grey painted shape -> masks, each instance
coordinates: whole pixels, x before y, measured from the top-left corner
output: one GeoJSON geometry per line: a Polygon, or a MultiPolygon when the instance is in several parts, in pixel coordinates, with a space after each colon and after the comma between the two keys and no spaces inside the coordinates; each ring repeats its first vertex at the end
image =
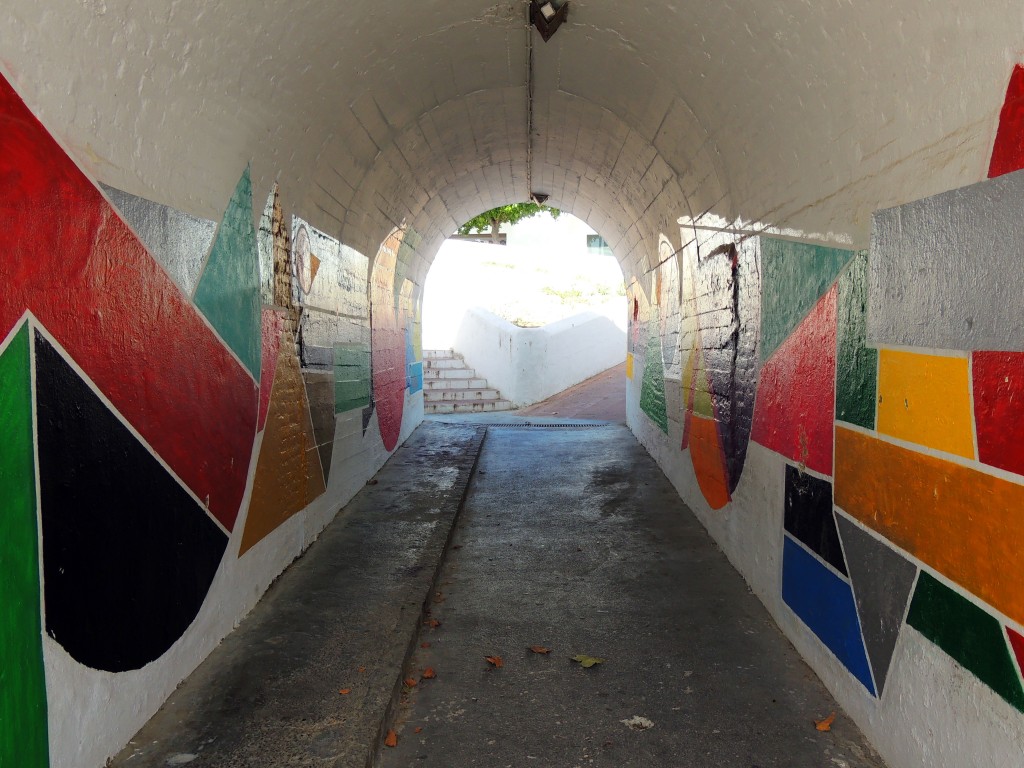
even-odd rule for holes
{"type": "Polygon", "coordinates": [[[893,549],[839,514],[835,514],[846,557],[847,567],[852,585],[863,637],[874,675],[876,688],[881,696],[918,568],[893,549]]]}
{"type": "Polygon", "coordinates": [[[334,363],[334,351],[333,347],[326,347],[303,343],[300,347],[302,356],[301,363],[303,369],[319,369],[333,371],[334,363]]]}
{"type": "Polygon", "coordinates": [[[886,344],[964,350],[991,349],[1024,351],[1024,335],[1020,331],[1020,319],[1024,313],[1020,255],[1024,246],[1024,170],[874,213],[869,266],[867,340],[871,345],[886,344]]]}
{"type": "Polygon", "coordinates": [[[326,372],[303,370],[302,374],[306,389],[315,439],[325,482],[329,479],[335,436],[335,396],[333,371],[326,372]]]}
{"type": "Polygon", "coordinates": [[[136,233],[151,253],[186,294],[191,297],[195,290],[206,256],[210,250],[217,227],[216,222],[198,218],[162,204],[101,184],[103,191],[136,233]]]}

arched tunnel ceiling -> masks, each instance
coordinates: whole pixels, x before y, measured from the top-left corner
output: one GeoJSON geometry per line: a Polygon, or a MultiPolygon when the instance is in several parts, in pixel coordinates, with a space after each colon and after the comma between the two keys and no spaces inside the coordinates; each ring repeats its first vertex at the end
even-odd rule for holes
{"type": "Polygon", "coordinates": [[[546,45],[526,24],[526,2],[325,0],[223,0],[217,3],[115,0],[8,0],[0,14],[0,57],[4,74],[92,177],[112,185],[216,220],[246,162],[251,163],[258,196],[279,180],[286,205],[353,247],[371,255],[392,226],[407,222],[423,234],[423,264],[458,223],[487,208],[540,192],[593,225],[611,244],[629,274],[655,262],[659,232],[679,244],[679,219],[707,218],[748,229],[766,227],[812,239],[867,245],[871,211],[983,178],[1007,75],[1021,48],[1021,9],[1005,0],[970,5],[917,0],[891,4],[837,0],[734,0],[720,3],[571,0],[569,20],[546,45]],[[527,82],[529,42],[533,48],[532,138],[527,82]]]}

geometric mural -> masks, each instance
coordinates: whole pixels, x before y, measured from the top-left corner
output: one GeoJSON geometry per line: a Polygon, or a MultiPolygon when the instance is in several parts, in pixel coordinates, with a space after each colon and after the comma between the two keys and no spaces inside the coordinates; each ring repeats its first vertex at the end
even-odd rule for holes
{"type": "Polygon", "coordinates": [[[878,351],[866,345],[867,283],[868,257],[867,252],[859,252],[838,280],[836,388],[836,420],[854,424],[871,430],[875,427],[878,351]]]}
{"type": "Polygon", "coordinates": [[[0,177],[6,180],[0,210],[5,226],[0,232],[0,278],[6,292],[0,306],[0,336],[5,336],[29,309],[106,399],[229,531],[233,527],[245,490],[257,416],[257,387],[252,376],[210,328],[205,319],[95,186],[81,172],[5,81],[0,77],[0,120],[3,126],[4,152],[0,154],[0,177]],[[56,211],[67,226],[52,226],[56,211]]]}
{"type": "Polygon", "coordinates": [[[918,569],[895,550],[837,513],[836,518],[846,556],[846,560],[864,639],[877,687],[883,689],[918,569]]]}
{"type": "Polygon", "coordinates": [[[849,582],[828,568],[786,534],[783,547],[783,566],[782,597],[785,602],[804,623],[854,676],[874,695],[875,690],[863,641],[853,593],[849,582]]]}
{"type": "Polygon", "coordinates": [[[975,457],[968,358],[961,356],[928,355],[898,350],[883,349],[878,355],[877,431],[909,442],[972,459],[975,457]]]}
{"type": "Polygon", "coordinates": [[[196,617],[227,547],[228,536],[202,506],[107,407],[74,368],[42,334],[37,332],[35,347],[38,447],[47,633],[75,659],[88,667],[114,672],[137,669],[163,655],[196,617]]]}
{"type": "Polygon", "coordinates": [[[683,421],[682,449],[690,451],[691,462],[704,498],[713,510],[726,506],[739,482],[749,442],[759,373],[760,291],[756,250],[760,242],[738,244],[713,238],[698,256],[694,248],[686,247],[682,254],[682,322],[681,343],[683,350],[682,393],[683,421]]]}
{"type": "Polygon", "coordinates": [[[0,475],[0,496],[3,500],[0,515],[0,572],[3,576],[3,592],[0,601],[0,766],[48,767],[47,708],[42,646],[37,529],[37,506],[33,443],[30,338],[29,326],[24,322],[0,354],[0,475]]]}
{"type": "Polygon", "coordinates": [[[194,217],[167,206],[100,184],[101,188],[149,250],[187,295],[194,293],[206,256],[209,252],[217,230],[216,222],[194,217]]]}
{"type": "Polygon", "coordinates": [[[761,358],[767,360],[808,314],[821,297],[835,282],[842,269],[855,255],[851,251],[767,237],[761,239],[762,297],[761,358]]]}
{"type": "Polygon", "coordinates": [[[656,303],[652,303],[649,310],[648,336],[640,398],[640,408],[664,433],[668,434],[668,419],[666,409],[665,384],[659,333],[661,308],[656,303]]]}
{"type": "Polygon", "coordinates": [[[374,402],[385,449],[391,452],[397,444],[401,428],[407,384],[406,331],[413,321],[413,283],[405,278],[417,236],[411,229],[395,228],[381,245],[373,261],[370,287],[373,322],[371,331],[372,347],[371,361],[374,402]]]}
{"type": "Polygon", "coordinates": [[[284,331],[281,339],[273,385],[254,478],[251,499],[239,550],[240,557],[290,518],[306,507],[326,490],[325,479],[315,437],[306,390],[292,333],[284,331]]]}
{"type": "Polygon", "coordinates": [[[784,529],[842,575],[847,576],[846,565],[833,512],[831,483],[799,471],[795,466],[786,465],[784,529]]]}
{"type": "Polygon", "coordinates": [[[833,427],[835,416],[836,334],[837,290],[834,284],[812,307],[808,315],[795,326],[791,335],[778,345],[773,354],[762,365],[753,423],[751,439],[795,462],[816,472],[828,475],[832,474],[833,427]]]}
{"type": "Polygon", "coordinates": [[[281,310],[267,308],[262,311],[262,352],[260,382],[260,394],[258,415],[257,430],[262,431],[265,425],[269,406],[285,320],[281,310]]]}
{"type": "Polygon", "coordinates": [[[1024,590],[1020,589],[1018,580],[1009,575],[1020,557],[1020,542],[1024,540],[1024,485],[984,472],[979,465],[967,466],[840,426],[836,430],[836,453],[835,502],[844,512],[1018,623],[1024,623],[1024,590]]]}
{"type": "Polygon", "coordinates": [[[1006,429],[1007,424],[1024,424],[1024,354],[1015,352],[974,351],[971,356],[974,414],[979,460],[983,463],[1024,476],[1024,443],[1016,429],[1006,429]]]}
{"type": "Polygon", "coordinates": [[[1008,648],[1001,624],[985,611],[927,573],[921,572],[906,621],[976,676],[1017,709],[1024,711],[1024,692],[1008,648]]]}
{"type": "Polygon", "coordinates": [[[244,172],[228,205],[193,296],[194,302],[255,378],[260,374],[260,339],[261,313],[260,260],[256,231],[253,224],[252,188],[248,166],[244,172]]]}
{"type": "MultiPolygon", "coordinates": [[[[297,217],[293,217],[292,262],[292,301],[299,310],[299,352],[324,478],[329,476],[336,429],[335,416],[338,412],[338,375],[349,376],[356,371],[337,359],[338,350],[351,350],[358,356],[364,351],[368,361],[371,335],[367,291],[367,257],[297,217]]],[[[358,383],[342,378],[341,389],[369,386],[369,371],[358,383]]],[[[363,406],[369,406],[368,398],[363,406]]]]}
{"type": "Polygon", "coordinates": [[[1000,115],[998,127],[990,160],[988,177],[992,178],[1024,168],[1024,66],[1017,64],[1011,74],[1000,115]]]}

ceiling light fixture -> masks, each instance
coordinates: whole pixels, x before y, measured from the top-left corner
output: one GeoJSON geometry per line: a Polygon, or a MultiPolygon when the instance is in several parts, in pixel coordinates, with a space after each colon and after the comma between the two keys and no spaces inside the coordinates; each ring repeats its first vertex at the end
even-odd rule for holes
{"type": "Polygon", "coordinates": [[[569,7],[569,0],[531,0],[531,21],[540,33],[542,38],[546,42],[550,39],[561,24],[567,19],[569,7]]]}

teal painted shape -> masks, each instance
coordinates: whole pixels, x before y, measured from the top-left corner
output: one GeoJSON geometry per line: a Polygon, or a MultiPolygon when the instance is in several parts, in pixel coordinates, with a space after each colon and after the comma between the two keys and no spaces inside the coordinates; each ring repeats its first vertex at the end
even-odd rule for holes
{"type": "Polygon", "coordinates": [[[206,264],[193,298],[194,303],[204,314],[222,338],[257,380],[260,376],[261,358],[261,316],[259,252],[253,218],[252,191],[249,168],[246,168],[228,205],[206,264]]]}
{"type": "Polygon", "coordinates": [[[335,414],[358,408],[370,406],[371,374],[370,349],[366,344],[334,344],[334,353],[335,414]]]}
{"type": "Polygon", "coordinates": [[[641,408],[659,427],[664,433],[668,435],[668,424],[664,376],[660,349],[659,326],[659,307],[655,304],[651,309],[651,316],[649,322],[649,340],[647,346],[645,364],[642,381],[640,402],[641,408]]]}
{"type": "Polygon", "coordinates": [[[1024,711],[1024,691],[1008,649],[1001,623],[981,608],[947,587],[925,572],[921,572],[906,621],[1018,710],[1024,711]]]}
{"type": "Polygon", "coordinates": [[[849,269],[844,272],[838,282],[837,347],[836,419],[870,429],[875,428],[878,353],[876,349],[868,348],[866,340],[867,308],[867,280],[868,256],[866,252],[859,252],[854,258],[849,269]]]}
{"type": "Polygon", "coordinates": [[[22,768],[45,768],[49,765],[47,708],[42,643],[36,495],[30,366],[29,328],[26,322],[14,336],[0,358],[0,479],[0,633],[0,765],[22,768]]]}
{"type": "Polygon", "coordinates": [[[763,237],[761,242],[762,285],[761,360],[767,360],[811,310],[836,279],[843,268],[856,253],[852,251],[763,237]]]}

